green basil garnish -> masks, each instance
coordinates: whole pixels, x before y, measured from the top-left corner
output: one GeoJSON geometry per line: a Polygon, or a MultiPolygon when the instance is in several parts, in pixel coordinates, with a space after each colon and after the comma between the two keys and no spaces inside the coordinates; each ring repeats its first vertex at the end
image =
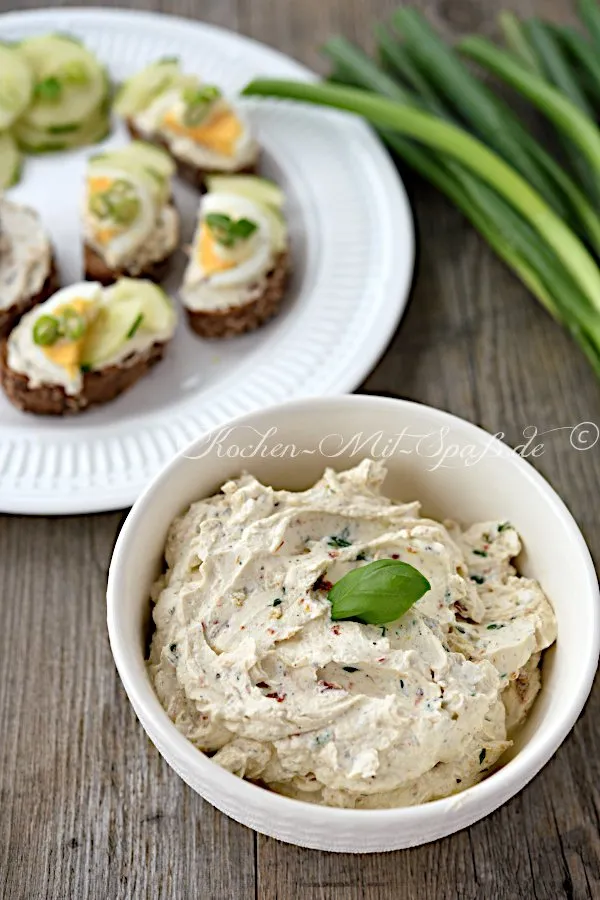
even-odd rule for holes
{"type": "Polygon", "coordinates": [[[246,218],[241,218],[237,220],[233,220],[229,215],[222,213],[208,213],[204,220],[212,235],[217,242],[227,247],[233,247],[239,240],[245,240],[249,237],[256,231],[258,227],[257,223],[246,218]]]}
{"type": "Polygon", "coordinates": [[[368,624],[379,625],[395,621],[410,609],[431,587],[430,583],[416,568],[405,562],[389,559],[381,559],[352,570],[335,583],[327,595],[331,605],[331,616],[333,620],[352,619],[368,624]]]}

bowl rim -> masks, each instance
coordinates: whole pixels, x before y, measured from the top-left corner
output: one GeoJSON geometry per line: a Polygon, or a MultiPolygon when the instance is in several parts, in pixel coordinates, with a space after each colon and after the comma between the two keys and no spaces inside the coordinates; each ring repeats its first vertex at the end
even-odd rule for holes
{"type": "MultiPolygon", "coordinates": [[[[600,592],[594,562],[579,527],[565,503],[544,477],[527,461],[481,427],[446,411],[410,400],[365,394],[332,397],[304,398],[253,411],[220,424],[196,438],[174,456],[151,481],[130,510],[115,543],[109,569],[107,589],[107,622],[110,644],[115,664],[129,700],[146,731],[146,717],[151,720],[162,746],[169,746],[188,770],[197,771],[200,778],[219,783],[251,808],[257,804],[270,806],[273,814],[305,814],[319,819],[319,827],[342,824],[346,827],[400,825],[415,827],[436,817],[443,818],[460,807],[476,804],[483,815],[491,812],[521,790],[543,767],[560,746],[574,725],[589,695],[598,665],[600,650],[600,592]],[[307,411],[316,405],[323,407],[341,406],[358,408],[365,405],[423,411],[437,419],[441,424],[465,429],[489,445],[491,438],[505,454],[505,458],[543,496],[554,515],[562,519],[570,532],[586,570],[590,601],[590,651],[580,671],[577,689],[572,693],[560,716],[546,726],[541,734],[536,733],[515,756],[478,783],[456,794],[412,806],[375,809],[341,808],[312,803],[276,793],[231,773],[214,762],[180,733],[163,708],[148,677],[142,679],[135,669],[130,648],[119,629],[119,587],[130,541],[135,533],[137,522],[149,508],[156,492],[164,488],[172,473],[198,444],[224,427],[243,425],[256,417],[291,411],[307,411]]],[[[463,826],[457,825],[447,833],[463,826]]]]}

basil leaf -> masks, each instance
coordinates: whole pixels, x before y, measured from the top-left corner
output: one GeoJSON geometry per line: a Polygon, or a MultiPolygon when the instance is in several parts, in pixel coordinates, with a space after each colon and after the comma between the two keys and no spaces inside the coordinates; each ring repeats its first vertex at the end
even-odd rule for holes
{"type": "Polygon", "coordinates": [[[244,218],[239,218],[233,225],[233,235],[239,239],[246,239],[257,230],[258,226],[254,221],[244,218]]]}
{"type": "Polygon", "coordinates": [[[394,621],[408,611],[431,587],[430,583],[416,568],[405,562],[389,559],[381,559],[352,570],[334,584],[327,595],[332,607],[331,616],[333,620],[354,619],[364,623],[378,625],[394,621]]]}

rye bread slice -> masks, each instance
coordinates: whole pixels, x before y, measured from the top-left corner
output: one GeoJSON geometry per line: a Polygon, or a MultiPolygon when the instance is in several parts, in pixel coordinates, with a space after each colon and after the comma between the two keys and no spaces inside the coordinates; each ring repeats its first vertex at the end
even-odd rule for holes
{"type": "Polygon", "coordinates": [[[170,251],[166,257],[160,260],[149,263],[141,270],[133,273],[124,268],[114,270],[109,268],[101,256],[88,244],[84,243],[84,268],[86,280],[97,281],[106,286],[110,285],[122,277],[132,277],[149,280],[157,283],[161,282],[167,274],[172,256],[175,251],[170,251]]]}
{"type": "Polygon", "coordinates": [[[82,412],[91,407],[109,402],[130,388],[149,371],[151,367],[161,360],[164,354],[166,342],[154,343],[143,352],[135,354],[131,361],[109,366],[101,370],[83,373],[82,391],[74,396],[67,394],[62,386],[54,384],[47,384],[31,387],[27,375],[14,371],[8,366],[7,355],[8,342],[6,338],[0,342],[0,383],[10,401],[20,410],[36,414],[58,416],[82,412]]]}
{"type": "Polygon", "coordinates": [[[278,312],[290,272],[290,262],[289,251],[286,250],[277,255],[273,268],[267,273],[265,287],[259,296],[240,306],[233,306],[223,309],[204,311],[186,309],[188,322],[193,331],[202,337],[211,338],[227,338],[257,329],[278,312]]]}
{"type": "Polygon", "coordinates": [[[0,339],[6,337],[24,314],[49,298],[59,289],[59,283],[58,272],[54,258],[52,257],[50,263],[50,268],[47,276],[40,290],[34,295],[23,297],[9,307],[5,309],[0,310],[0,339]]]}
{"type": "Polygon", "coordinates": [[[138,130],[131,119],[126,119],[126,125],[132,139],[144,141],[153,144],[169,153],[177,167],[177,175],[193,187],[202,192],[205,188],[205,179],[207,175],[220,174],[234,175],[239,174],[257,174],[258,161],[235,170],[221,171],[208,171],[198,167],[191,163],[177,158],[171,153],[168,143],[157,135],[149,137],[138,130]]]}
{"type": "MultiPolygon", "coordinates": [[[[129,277],[145,279],[158,283],[162,281],[167,274],[172,259],[178,249],[179,240],[177,240],[174,247],[161,259],[149,262],[140,270],[132,271],[125,267],[120,267],[116,269],[111,269],[99,253],[91,246],[84,241],[83,247],[85,280],[99,281],[103,286],[109,286],[122,277],[129,277]]],[[[169,204],[178,212],[171,197],[169,204]]],[[[179,217],[178,215],[178,233],[180,228],[179,217]]]]}

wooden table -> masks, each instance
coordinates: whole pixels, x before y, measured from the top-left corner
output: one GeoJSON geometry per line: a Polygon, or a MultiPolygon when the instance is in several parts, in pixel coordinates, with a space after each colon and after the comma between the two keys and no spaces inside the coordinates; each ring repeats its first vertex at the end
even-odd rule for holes
{"type": "MultiPolygon", "coordinates": [[[[138,723],[122,689],[111,658],[105,626],[105,581],[112,548],[123,513],[64,518],[0,517],[0,896],[8,900],[153,898],[219,900],[318,898],[336,900],[395,898],[406,900],[548,900],[600,898],[600,800],[600,693],[597,689],[571,736],[534,782],[494,815],[455,836],[415,850],[360,857],[320,853],[287,846],[233,823],[195,795],[163,762],[138,723]]],[[[549,433],[543,437],[545,451],[534,463],[563,496],[584,531],[597,561],[600,557],[599,448],[580,453],[570,445],[568,428],[584,421],[600,423],[600,389],[582,355],[443,198],[409,174],[407,180],[416,214],[421,248],[410,310],[385,355],[364,386],[448,409],[518,444],[527,425],[549,433]]],[[[371,22],[397,5],[393,0],[293,0],[137,0],[129,5],[195,17],[234,29],[268,43],[318,69],[317,47],[326,36],[338,32],[368,44],[371,22]]],[[[505,5],[563,20],[570,16],[568,0],[431,0],[419,3],[451,32],[493,29],[494,14],[505,5]]],[[[0,0],[0,11],[14,4],[0,0]]],[[[21,0],[19,7],[40,5],[21,0]]]]}

